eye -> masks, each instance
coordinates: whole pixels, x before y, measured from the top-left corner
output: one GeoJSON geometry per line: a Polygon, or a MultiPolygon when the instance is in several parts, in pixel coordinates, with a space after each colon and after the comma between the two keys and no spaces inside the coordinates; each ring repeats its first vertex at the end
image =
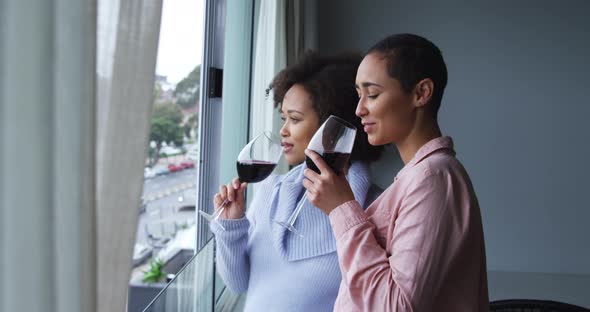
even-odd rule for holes
{"type": "Polygon", "coordinates": [[[291,118],[293,124],[298,124],[296,123],[300,122],[300,119],[295,118],[291,118]]]}
{"type": "Polygon", "coordinates": [[[284,123],[286,120],[287,119],[283,116],[280,116],[280,118],[284,123]]]}
{"type": "Polygon", "coordinates": [[[367,95],[368,98],[373,100],[374,99],[375,99],[380,95],[378,94],[375,94],[371,95],[367,95]]]}

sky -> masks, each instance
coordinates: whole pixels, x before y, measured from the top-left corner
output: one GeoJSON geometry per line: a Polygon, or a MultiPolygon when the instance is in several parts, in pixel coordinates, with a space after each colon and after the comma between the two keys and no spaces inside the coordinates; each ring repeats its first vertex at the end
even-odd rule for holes
{"type": "Polygon", "coordinates": [[[200,64],[202,58],[204,7],[204,0],[163,0],[162,16],[157,59],[156,74],[166,76],[169,82],[176,84],[190,73],[196,65],[200,64]]]}

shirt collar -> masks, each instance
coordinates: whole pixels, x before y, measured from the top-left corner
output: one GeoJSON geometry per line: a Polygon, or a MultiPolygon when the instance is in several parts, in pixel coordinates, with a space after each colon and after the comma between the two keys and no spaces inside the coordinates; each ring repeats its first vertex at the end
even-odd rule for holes
{"type": "Polygon", "coordinates": [[[425,144],[419,149],[411,160],[402,168],[398,174],[402,173],[405,169],[413,167],[425,159],[430,155],[438,151],[443,150],[447,150],[453,156],[455,155],[454,146],[452,138],[447,136],[440,136],[442,137],[435,138],[431,140],[425,144]]]}

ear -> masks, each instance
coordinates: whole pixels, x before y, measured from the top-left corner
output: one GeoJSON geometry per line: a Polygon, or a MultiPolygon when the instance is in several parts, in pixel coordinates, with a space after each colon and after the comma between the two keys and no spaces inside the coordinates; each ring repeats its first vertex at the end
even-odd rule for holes
{"type": "Polygon", "coordinates": [[[429,103],[433,95],[433,90],[434,86],[433,81],[429,78],[425,78],[417,83],[414,89],[414,107],[422,107],[429,103]]]}

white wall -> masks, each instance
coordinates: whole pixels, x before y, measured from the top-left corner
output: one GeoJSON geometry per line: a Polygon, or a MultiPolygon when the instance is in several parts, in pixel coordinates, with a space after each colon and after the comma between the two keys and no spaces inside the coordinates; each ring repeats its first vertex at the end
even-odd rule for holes
{"type": "MultiPolygon", "coordinates": [[[[322,0],[318,6],[319,46],[322,52],[333,52],[343,49],[367,49],[378,40],[391,33],[410,32],[426,36],[442,49],[449,71],[449,80],[439,117],[444,133],[454,137],[458,156],[471,175],[482,208],[489,269],[495,271],[532,272],[571,274],[586,277],[590,276],[590,245],[589,241],[590,201],[586,193],[590,191],[590,166],[586,163],[590,158],[590,133],[587,120],[590,115],[590,76],[590,2],[581,0],[555,1],[499,1],[478,3],[451,1],[382,1],[322,0]]],[[[383,182],[396,173],[392,170],[379,178],[383,182]]],[[[585,286],[586,297],[590,297],[590,286],[585,286]]]]}

